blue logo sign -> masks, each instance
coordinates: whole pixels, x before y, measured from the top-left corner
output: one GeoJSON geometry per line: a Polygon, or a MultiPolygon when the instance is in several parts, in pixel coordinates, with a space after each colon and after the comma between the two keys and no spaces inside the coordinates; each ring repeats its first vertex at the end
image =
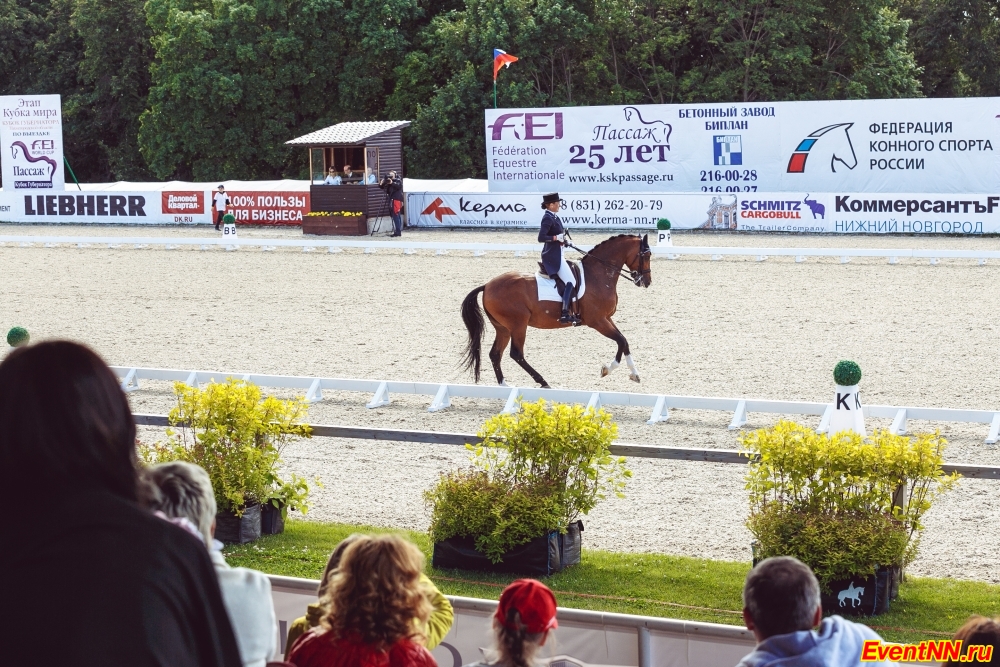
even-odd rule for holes
{"type": "Polygon", "coordinates": [[[742,150],[741,135],[716,135],[713,138],[714,165],[742,165],[742,150]]]}

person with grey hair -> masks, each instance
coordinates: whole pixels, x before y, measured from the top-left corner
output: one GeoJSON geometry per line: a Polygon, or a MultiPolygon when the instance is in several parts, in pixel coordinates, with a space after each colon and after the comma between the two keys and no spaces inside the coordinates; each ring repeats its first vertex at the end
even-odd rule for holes
{"type": "Polygon", "coordinates": [[[743,658],[736,667],[845,667],[857,665],[891,665],[887,662],[860,662],[864,640],[881,640],[880,636],[865,625],[849,621],[836,615],[823,619],[819,584],[812,570],[800,561],[791,557],[773,557],[761,561],[748,573],[743,590],[743,617],[747,628],[752,631],[758,643],[754,650],[743,658]]]}
{"type": "Polygon", "coordinates": [[[146,506],[199,536],[208,548],[223,596],[223,600],[233,627],[244,667],[264,667],[277,651],[277,628],[269,578],[262,573],[251,569],[229,567],[221,553],[221,545],[214,540],[217,505],[209,476],[203,468],[194,464],[179,461],[153,465],[144,472],[144,480],[148,484],[146,506]]]}

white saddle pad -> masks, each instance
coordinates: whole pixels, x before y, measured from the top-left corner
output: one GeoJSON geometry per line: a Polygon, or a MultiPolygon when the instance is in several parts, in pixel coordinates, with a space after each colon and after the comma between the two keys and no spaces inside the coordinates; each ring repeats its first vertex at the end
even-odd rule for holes
{"type": "MultiPolygon", "coordinates": [[[[553,279],[536,272],[535,276],[539,301],[550,301],[561,302],[562,300],[556,287],[556,281],[553,279]]],[[[586,286],[585,281],[584,273],[581,269],[580,287],[573,301],[576,301],[584,296],[586,286]]]]}

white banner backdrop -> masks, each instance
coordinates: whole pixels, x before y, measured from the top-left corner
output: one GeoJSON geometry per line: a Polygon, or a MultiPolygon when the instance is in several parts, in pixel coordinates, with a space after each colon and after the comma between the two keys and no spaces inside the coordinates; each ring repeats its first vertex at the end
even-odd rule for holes
{"type": "MultiPolygon", "coordinates": [[[[563,209],[558,215],[569,229],[588,228],[654,228],[659,218],[669,219],[673,229],[697,229],[837,233],[936,233],[969,234],[1000,233],[1000,195],[885,194],[837,193],[813,194],[801,192],[764,193],[646,194],[632,192],[619,194],[567,193],[562,197],[563,209]]],[[[408,194],[409,225],[420,227],[497,227],[538,228],[542,217],[541,193],[476,193],[429,192],[408,194]]]]}
{"type": "Polygon", "coordinates": [[[139,225],[146,224],[186,224],[211,223],[210,194],[202,191],[86,191],[80,192],[66,191],[56,194],[27,193],[23,192],[0,192],[0,222],[85,224],[96,223],[139,225]]]}
{"type": "MultiPolygon", "coordinates": [[[[647,664],[659,667],[732,667],[756,645],[751,633],[742,628],[713,624],[608,614],[560,608],[558,616],[559,628],[543,650],[542,658],[569,657],[572,662],[551,661],[564,667],[640,666],[638,626],[650,626],[647,664]]],[[[496,602],[467,598],[450,598],[455,608],[455,621],[441,644],[432,652],[440,667],[458,667],[483,659],[482,649],[492,648],[491,615],[496,602]]],[[[314,581],[272,576],[272,596],[279,625],[279,650],[283,652],[288,628],[295,618],[304,615],[306,605],[316,600],[314,581]]]]}
{"type": "Polygon", "coordinates": [[[997,183],[1000,142],[1000,98],[919,99],[581,107],[485,110],[486,156],[490,192],[785,192],[985,192],[997,183]]]}
{"type": "Polygon", "coordinates": [[[61,95],[19,95],[15,96],[0,96],[0,182],[6,191],[23,190],[64,190],[63,145],[61,119],[61,95]]]}

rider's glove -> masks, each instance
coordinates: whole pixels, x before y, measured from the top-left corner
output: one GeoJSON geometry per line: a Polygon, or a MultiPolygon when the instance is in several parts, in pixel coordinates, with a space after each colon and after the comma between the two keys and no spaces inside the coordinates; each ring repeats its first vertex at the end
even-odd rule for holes
{"type": "Polygon", "coordinates": [[[559,235],[555,235],[555,240],[560,242],[564,242],[565,240],[565,234],[557,234],[559,235]]]}

